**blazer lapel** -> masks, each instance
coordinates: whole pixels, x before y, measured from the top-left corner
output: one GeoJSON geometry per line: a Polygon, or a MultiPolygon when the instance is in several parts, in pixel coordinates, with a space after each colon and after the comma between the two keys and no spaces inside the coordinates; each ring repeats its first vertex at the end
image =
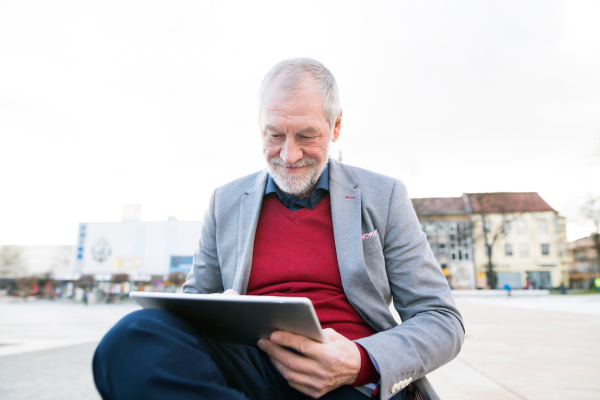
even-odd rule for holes
{"type": "Polygon", "coordinates": [[[237,264],[235,276],[232,288],[242,295],[246,293],[251,267],[254,244],[255,233],[260,213],[268,175],[266,171],[262,171],[246,191],[246,194],[242,197],[240,205],[238,235],[237,264]]]}
{"type": "Polygon", "coordinates": [[[330,160],[330,195],[334,234],[338,263],[345,293],[349,301],[365,321],[378,331],[389,328],[380,322],[389,320],[389,310],[385,307],[377,307],[377,305],[386,304],[384,300],[369,276],[364,260],[361,223],[362,219],[361,196],[361,191],[357,188],[358,184],[344,165],[334,160],[330,160]]]}

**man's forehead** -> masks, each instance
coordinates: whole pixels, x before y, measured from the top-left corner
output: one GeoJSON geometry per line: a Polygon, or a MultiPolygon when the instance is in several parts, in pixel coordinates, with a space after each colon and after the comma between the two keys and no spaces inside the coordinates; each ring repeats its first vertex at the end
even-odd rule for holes
{"type": "Polygon", "coordinates": [[[321,94],[311,89],[296,91],[292,93],[283,90],[275,91],[266,94],[263,104],[263,113],[266,113],[265,117],[271,118],[282,117],[289,117],[289,116],[315,119],[318,118],[325,118],[323,103],[323,98],[321,94]]]}
{"type": "Polygon", "coordinates": [[[293,127],[293,130],[307,130],[320,131],[316,127],[318,124],[315,117],[310,115],[306,116],[300,115],[279,114],[273,113],[267,113],[264,119],[264,130],[285,131],[293,127]]]}

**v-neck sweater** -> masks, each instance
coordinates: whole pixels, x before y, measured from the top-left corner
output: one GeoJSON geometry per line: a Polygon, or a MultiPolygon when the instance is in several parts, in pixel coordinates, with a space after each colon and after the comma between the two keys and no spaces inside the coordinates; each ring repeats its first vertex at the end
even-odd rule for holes
{"type": "MultiPolygon", "coordinates": [[[[305,208],[294,212],[285,207],[273,193],[264,197],[255,236],[252,264],[247,291],[247,295],[259,295],[293,297],[306,297],[311,300],[322,327],[333,329],[350,340],[354,340],[376,334],[375,330],[366,323],[350,303],[345,293],[337,259],[329,193],[313,209],[305,208]]],[[[361,371],[354,385],[358,386],[379,381],[379,376],[367,352],[357,343],[361,356],[361,371]]]]}

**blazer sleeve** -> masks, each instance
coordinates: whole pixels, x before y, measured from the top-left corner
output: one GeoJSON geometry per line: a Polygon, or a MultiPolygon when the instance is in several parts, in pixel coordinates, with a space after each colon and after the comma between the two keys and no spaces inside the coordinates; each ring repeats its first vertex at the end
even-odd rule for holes
{"type": "Polygon", "coordinates": [[[453,359],[459,352],[464,340],[464,328],[462,318],[454,302],[447,282],[427,242],[425,234],[421,228],[403,183],[397,180],[394,185],[389,206],[388,221],[385,233],[383,250],[387,275],[393,298],[394,305],[402,320],[400,325],[369,337],[357,340],[377,362],[381,376],[381,398],[385,400],[392,395],[391,390],[394,384],[402,380],[408,379],[415,381],[453,359]]]}
{"type": "Polygon", "coordinates": [[[217,249],[216,233],[215,202],[218,188],[212,194],[203,220],[201,233],[198,247],[193,258],[193,265],[183,287],[183,293],[202,294],[224,292],[217,249]]]}

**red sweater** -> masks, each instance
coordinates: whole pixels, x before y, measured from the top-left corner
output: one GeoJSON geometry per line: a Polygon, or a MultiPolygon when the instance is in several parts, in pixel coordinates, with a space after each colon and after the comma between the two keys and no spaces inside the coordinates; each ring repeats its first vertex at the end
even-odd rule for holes
{"type": "MultiPolygon", "coordinates": [[[[263,203],[255,237],[252,266],[247,291],[247,295],[258,295],[300,297],[306,297],[311,300],[323,328],[331,328],[351,340],[362,338],[377,333],[362,318],[348,301],[343,288],[337,259],[329,194],[323,198],[313,210],[307,208],[293,212],[286,208],[272,193],[266,196],[263,203]]],[[[354,386],[379,382],[379,375],[375,369],[367,352],[357,343],[361,356],[361,369],[354,386]]]]}

